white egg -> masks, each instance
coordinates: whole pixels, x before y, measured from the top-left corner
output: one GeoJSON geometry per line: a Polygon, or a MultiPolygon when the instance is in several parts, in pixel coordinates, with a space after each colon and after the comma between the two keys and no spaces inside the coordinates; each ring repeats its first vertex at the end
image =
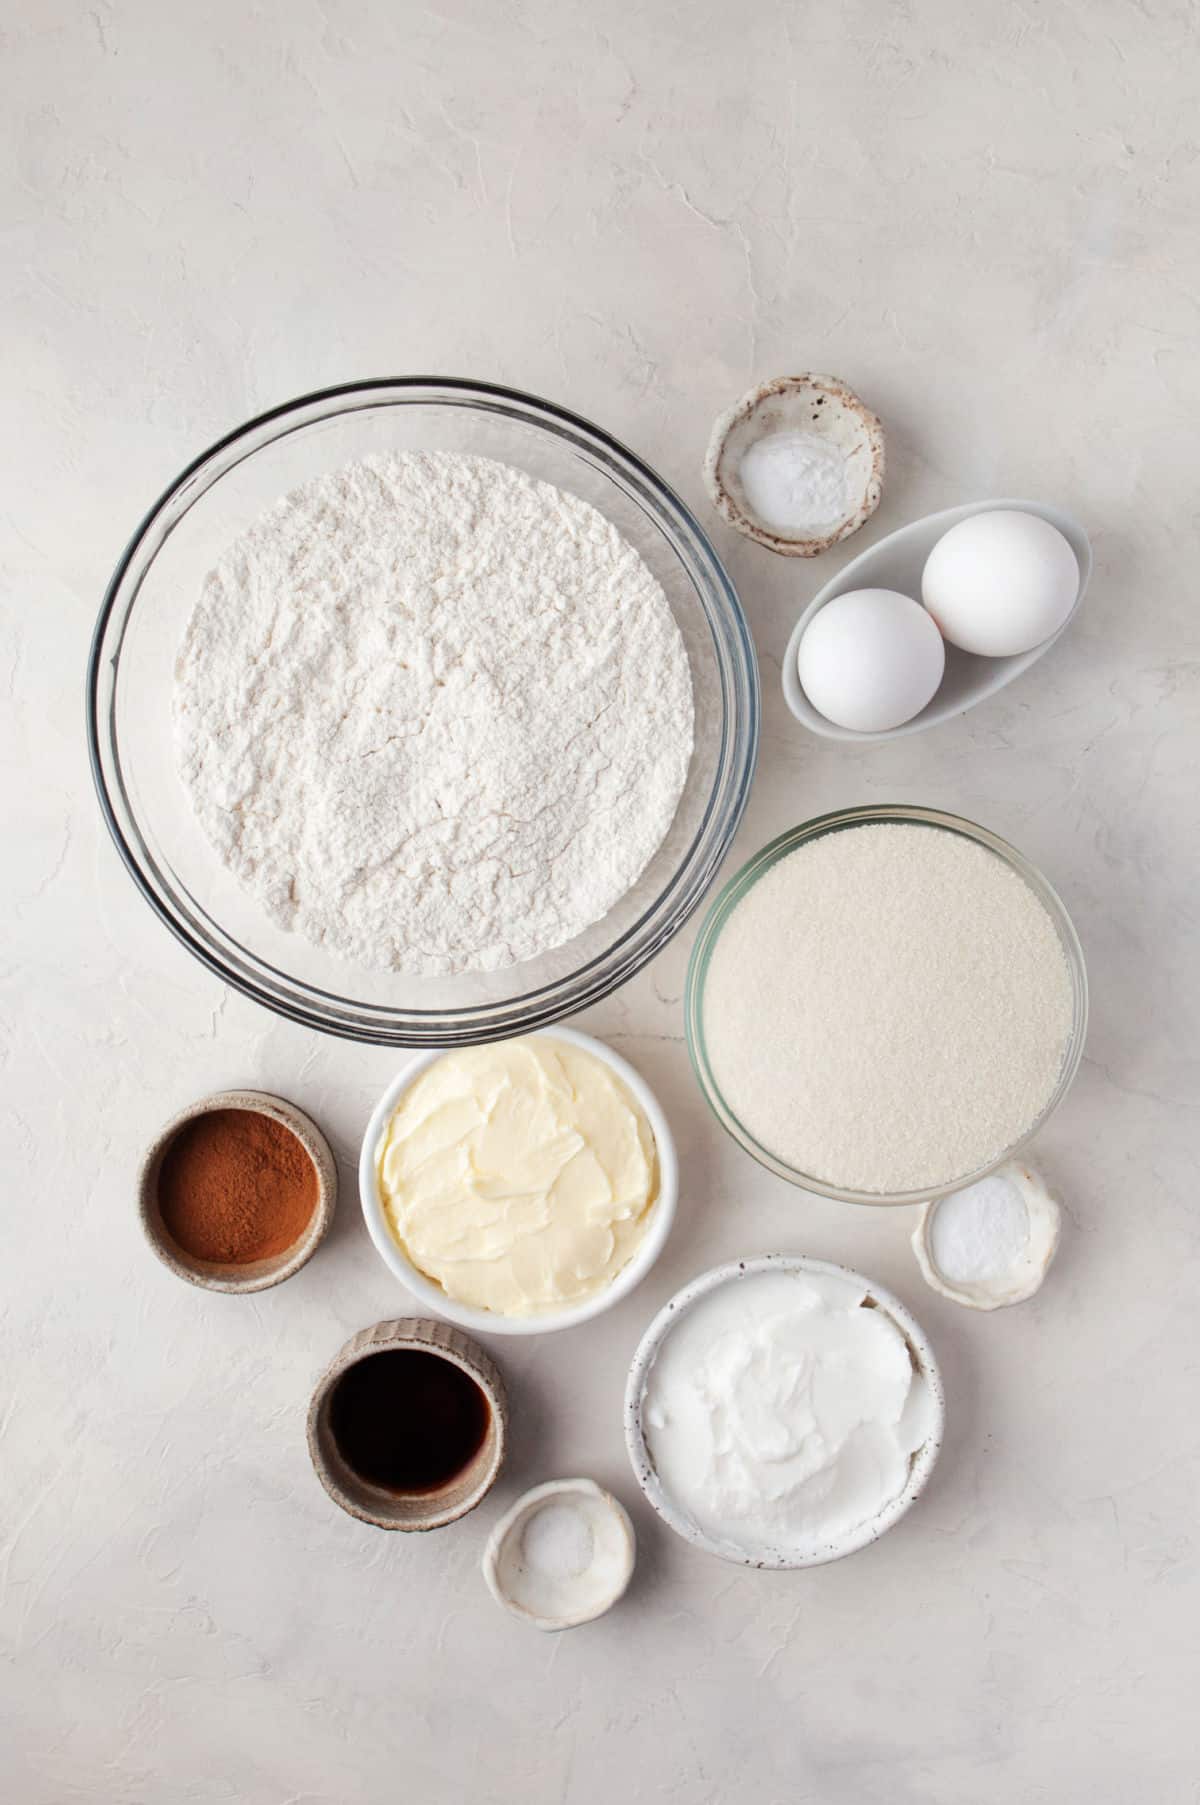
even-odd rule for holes
{"type": "Polygon", "coordinates": [[[800,682],[814,708],[835,724],[862,732],[888,731],[918,715],[935,693],[944,672],[945,650],[943,640],[929,613],[911,598],[892,590],[875,588],[849,592],[833,599],[819,610],[801,638],[797,657],[800,682]]]}
{"type": "Polygon", "coordinates": [[[922,580],[923,601],[947,641],[969,652],[997,658],[1027,652],[1053,635],[1064,624],[1079,594],[1079,566],[1069,542],[1053,525],[1040,517],[1015,510],[996,509],[977,514],[956,524],[936,543],[925,564],[922,580]]]}

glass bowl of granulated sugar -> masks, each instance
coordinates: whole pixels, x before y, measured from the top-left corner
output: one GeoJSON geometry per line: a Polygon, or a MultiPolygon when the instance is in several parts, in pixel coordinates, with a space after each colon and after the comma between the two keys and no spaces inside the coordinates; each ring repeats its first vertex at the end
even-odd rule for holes
{"type": "Polygon", "coordinates": [[[444,1048],[521,1034],[590,1005],[624,982],[669,941],[707,892],[745,807],[757,751],[760,695],[753,646],[735,593],[697,520],[652,469],[598,428],[539,399],[478,382],[405,377],[313,393],[249,422],[198,457],[149,511],[118,565],[97,625],[89,673],[89,742],[101,808],[127,869],[161,920],[221,979],[289,1019],[364,1042],[444,1048]]]}
{"type": "Polygon", "coordinates": [[[807,822],[772,841],[727,883],[702,923],[688,971],[685,1031],[698,1080],[718,1120],[747,1152],[778,1175],[813,1192],[857,1203],[902,1204],[938,1197],[979,1180],[1028,1143],[1066,1096],[1082,1057],[1087,1017],[1087,982],[1081,947],[1065,907],[1046,879],[1013,848],[987,829],[939,810],[905,806],[854,807],[807,822]]]}

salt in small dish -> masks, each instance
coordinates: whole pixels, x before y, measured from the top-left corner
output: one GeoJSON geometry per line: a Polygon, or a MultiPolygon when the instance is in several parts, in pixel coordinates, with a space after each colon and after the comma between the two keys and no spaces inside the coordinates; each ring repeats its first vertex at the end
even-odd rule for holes
{"type": "Polygon", "coordinates": [[[497,1523],[488,1541],[483,1562],[484,1577],[495,1601],[517,1618],[541,1630],[555,1632],[581,1625],[607,1613],[626,1591],[636,1563],[636,1541],[630,1517],[618,1500],[589,1478],[545,1482],[524,1494],[497,1523]]]}
{"type": "Polygon", "coordinates": [[[1039,1290],[1057,1251],[1061,1226],[1061,1207],[1043,1177],[1023,1162],[1009,1161],[973,1185],[925,1204],[911,1240],[922,1275],[935,1292],[967,1308],[988,1311],[1026,1301],[1039,1290]]]}
{"type": "Polygon", "coordinates": [[[884,436],[880,421],[847,385],[834,377],[811,374],[774,378],[750,391],[715,421],[704,465],[704,479],[712,500],[722,517],[746,536],[783,556],[813,557],[850,536],[871,516],[880,501],[885,464],[884,436]],[[744,458],[755,448],[784,435],[794,435],[798,442],[815,440],[840,460],[840,495],[827,519],[808,521],[797,527],[768,519],[755,508],[740,473],[744,458]]]}
{"type": "Polygon", "coordinates": [[[904,526],[858,556],[821,589],[801,613],[792,632],[782,663],[782,687],[788,708],[803,725],[822,737],[861,743],[886,741],[933,727],[987,699],[1023,673],[1055,644],[1077,612],[1091,576],[1092,556],[1089,538],[1079,523],[1057,508],[1026,500],[998,499],[944,510],[904,526]],[[928,704],[912,718],[895,727],[877,731],[863,731],[834,724],[813,707],[799,679],[799,643],[816,615],[832,600],[856,590],[887,589],[918,600],[922,594],[922,572],[933,548],[953,526],[980,513],[1009,510],[1038,516],[1059,530],[1074,552],[1079,568],[1079,587],[1073,608],[1056,632],[1030,650],[1009,656],[987,657],[966,652],[947,642],[943,679],[928,704]]]}

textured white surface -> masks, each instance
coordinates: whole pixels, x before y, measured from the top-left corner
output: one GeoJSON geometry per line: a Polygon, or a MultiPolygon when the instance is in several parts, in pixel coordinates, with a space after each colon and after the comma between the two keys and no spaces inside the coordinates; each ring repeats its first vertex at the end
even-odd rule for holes
{"type": "Polygon", "coordinates": [[[1197,547],[1194,460],[1180,454],[1200,409],[1195,97],[1190,8],[1153,0],[1018,9],[936,0],[821,7],[635,4],[218,0],[206,7],[9,0],[4,33],[4,755],[6,808],[3,1117],[8,1237],[0,1330],[0,1778],[19,1805],[340,1805],[351,1798],[587,1805],[607,1800],[839,1805],[1194,1798],[1197,1575],[1196,795],[1197,547]],[[815,366],[845,376],[886,421],[890,467],[881,510],[854,543],[801,570],[715,525],[761,648],[767,710],[761,770],[738,851],[819,810],[878,798],[955,808],[1007,835],[1059,885],[1083,935],[1094,989],[1093,1031],[1081,1080],[1034,1156],[1070,1202],[1061,1255],[1036,1300],[985,1319],[930,1296],[911,1262],[909,1217],[809,1200],[751,1167],[706,1115],[678,1037],[688,935],[584,1024],[641,1064],[673,1117],[684,1161],[680,1221],[653,1278],[611,1314],[563,1338],[497,1347],[514,1396],[512,1464],[478,1515],[426,1540],[391,1539],[337,1513],[309,1470],[302,1425],[310,1386],[345,1337],[405,1302],[369,1246],[353,1201],[352,1155],[395,1056],[313,1038],[224,993],[158,926],[119,867],[90,796],[80,721],[84,646],[108,572],[140,511],[192,453],[255,410],[323,382],[421,368],[500,378],[552,395],[627,437],[712,520],[698,472],[712,418],[758,377],[815,366]],[[639,1500],[621,1448],[620,1393],[627,1363],[652,1309],[705,1264],[774,1246],[845,1259],[899,1292],[932,1335],[948,1384],[948,1437],[928,1494],[879,1546],[821,1571],[763,1575],[711,1563],[662,1530],[639,1500]],[[1098,570],[1081,614],[1046,660],[963,720],[877,747],[817,741],[782,706],[777,663],[799,604],[866,539],[936,507],[1007,492],[1058,499],[1095,529],[1098,570]],[[317,1115],[342,1155],[345,1196],[330,1242],[291,1284],[248,1300],[188,1292],[139,1243],[132,1184],[140,1149],[163,1117],[207,1088],[249,1083],[281,1091],[317,1115]],[[591,1472],[633,1507],[642,1553],[629,1599],[590,1628],[542,1639],[495,1608],[477,1568],[490,1523],[529,1483],[591,1472]]]}

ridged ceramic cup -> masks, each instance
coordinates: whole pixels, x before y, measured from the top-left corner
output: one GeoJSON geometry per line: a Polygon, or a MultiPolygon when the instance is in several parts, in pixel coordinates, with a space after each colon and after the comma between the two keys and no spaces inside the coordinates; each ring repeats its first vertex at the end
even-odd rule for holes
{"type": "Polygon", "coordinates": [[[144,1157],[138,1179],[139,1214],[148,1243],[163,1263],[178,1277],[201,1288],[231,1294],[256,1292],[278,1285],[295,1274],[312,1257],[332,1223],[338,1188],[336,1161],[327,1141],[314,1121],[289,1102],[271,1094],[245,1089],[212,1094],[178,1113],[158,1134],[144,1157]],[[163,1222],[158,1197],[158,1181],[164,1156],[179,1131],[194,1119],[220,1110],[245,1111],[262,1115],[284,1126],[297,1138],[316,1170],[318,1189],[317,1201],[307,1226],[291,1246],[275,1256],[242,1265],[205,1261],[188,1254],[173,1238],[163,1222]]]}
{"type": "Polygon", "coordinates": [[[503,1378],[493,1360],[476,1341],[452,1324],[429,1319],[405,1318],[383,1321],[358,1333],[346,1343],[318,1382],[309,1409],[307,1432],[309,1452],[319,1479],[334,1501],[350,1515],[381,1529],[420,1532],[443,1527],[475,1509],[493,1485],[504,1460],[507,1436],[507,1399],[503,1378]],[[392,1349],[434,1353],[460,1368],[478,1385],[488,1405],[489,1419],[483,1443],[460,1473],[434,1492],[392,1493],[365,1480],[343,1459],[332,1432],[329,1409],[336,1385],[348,1368],[365,1358],[392,1349]]]}

